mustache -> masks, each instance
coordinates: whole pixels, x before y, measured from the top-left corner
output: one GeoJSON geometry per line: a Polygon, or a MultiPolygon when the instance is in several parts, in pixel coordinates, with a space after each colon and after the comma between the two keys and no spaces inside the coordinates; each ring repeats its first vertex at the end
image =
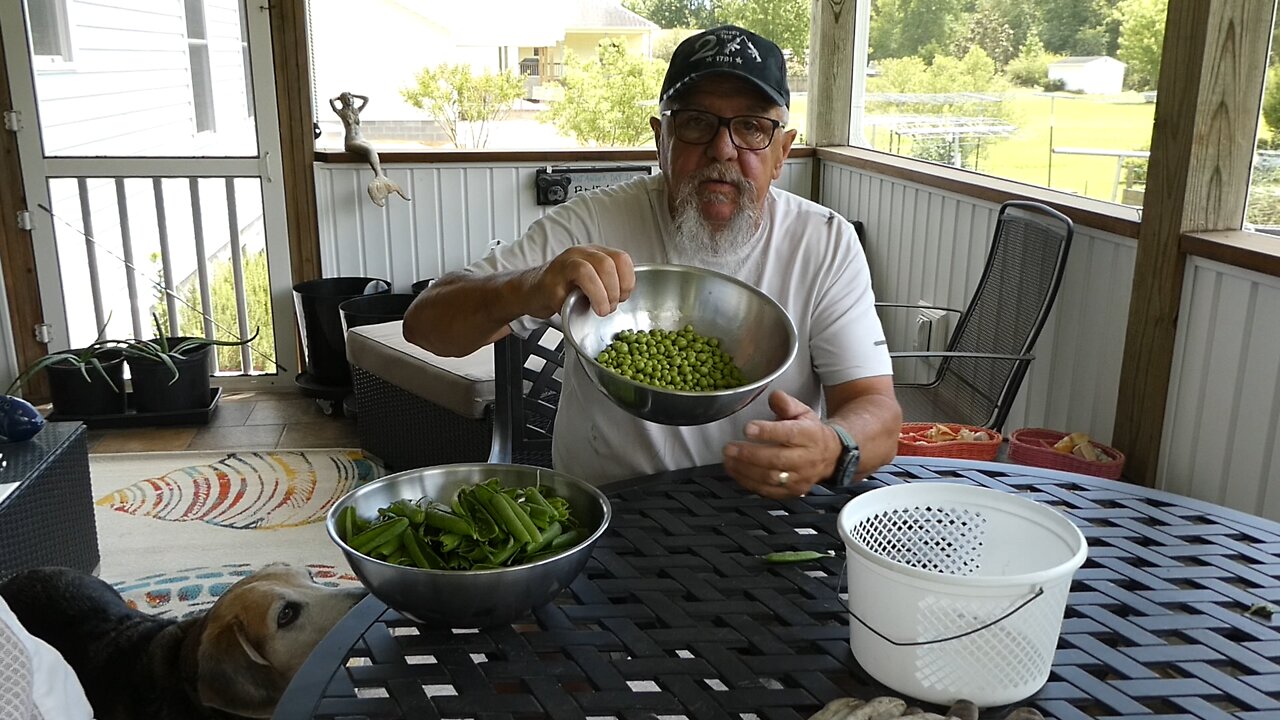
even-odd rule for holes
{"type": "Polygon", "coordinates": [[[688,186],[694,187],[708,180],[728,183],[733,185],[744,195],[754,192],[754,183],[745,177],[737,166],[727,163],[710,165],[696,172],[687,179],[688,186]]]}

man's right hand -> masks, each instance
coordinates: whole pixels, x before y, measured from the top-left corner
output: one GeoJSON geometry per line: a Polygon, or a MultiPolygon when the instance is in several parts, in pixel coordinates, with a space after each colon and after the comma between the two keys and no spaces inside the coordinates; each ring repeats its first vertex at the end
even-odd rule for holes
{"type": "Polygon", "coordinates": [[[635,286],[634,264],[627,252],[602,246],[587,245],[572,247],[564,251],[548,263],[535,269],[529,276],[529,297],[533,300],[527,314],[542,319],[549,318],[560,311],[567,296],[574,288],[580,288],[591,304],[596,314],[603,317],[616,310],[618,304],[629,297],[635,286]]]}

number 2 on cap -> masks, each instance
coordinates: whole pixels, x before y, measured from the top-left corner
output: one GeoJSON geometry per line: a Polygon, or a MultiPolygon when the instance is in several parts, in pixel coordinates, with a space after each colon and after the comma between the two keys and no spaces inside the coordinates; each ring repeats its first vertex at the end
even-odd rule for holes
{"type": "Polygon", "coordinates": [[[698,50],[690,59],[691,62],[711,56],[716,51],[717,45],[717,38],[712,35],[702,37],[698,42],[698,50]]]}

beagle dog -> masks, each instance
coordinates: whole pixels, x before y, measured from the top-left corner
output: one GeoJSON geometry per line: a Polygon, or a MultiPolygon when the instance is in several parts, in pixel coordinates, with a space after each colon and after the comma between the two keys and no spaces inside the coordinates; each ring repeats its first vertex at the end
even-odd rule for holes
{"type": "Polygon", "coordinates": [[[151,616],[130,607],[113,587],[92,575],[65,568],[40,568],[19,572],[0,585],[0,593],[27,631],[56,648],[73,668],[99,720],[194,720],[204,718],[269,718],[293,675],[325,634],[367,593],[363,588],[333,589],[314,584],[305,569],[273,563],[236,582],[204,614],[181,620],[151,616]]]}

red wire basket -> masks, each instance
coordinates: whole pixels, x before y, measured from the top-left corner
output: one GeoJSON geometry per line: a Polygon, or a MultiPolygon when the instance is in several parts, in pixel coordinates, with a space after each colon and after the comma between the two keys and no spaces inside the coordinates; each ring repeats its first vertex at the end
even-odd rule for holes
{"type": "Polygon", "coordinates": [[[1091,461],[1072,454],[1054,450],[1053,446],[1069,433],[1043,428],[1022,428],[1013,432],[1010,437],[1009,459],[1018,463],[1051,469],[1090,475],[1116,480],[1120,479],[1125,460],[1124,454],[1116,449],[1092,440],[1089,441],[1107,460],[1091,461]]]}
{"type": "Polygon", "coordinates": [[[903,423],[898,442],[898,455],[937,457],[983,460],[993,460],[997,457],[1002,441],[1002,436],[997,432],[984,428],[953,423],[903,423]],[[975,432],[985,432],[991,439],[984,441],[948,440],[936,441],[928,439],[924,434],[936,426],[941,425],[958,434],[963,428],[975,432]]]}

